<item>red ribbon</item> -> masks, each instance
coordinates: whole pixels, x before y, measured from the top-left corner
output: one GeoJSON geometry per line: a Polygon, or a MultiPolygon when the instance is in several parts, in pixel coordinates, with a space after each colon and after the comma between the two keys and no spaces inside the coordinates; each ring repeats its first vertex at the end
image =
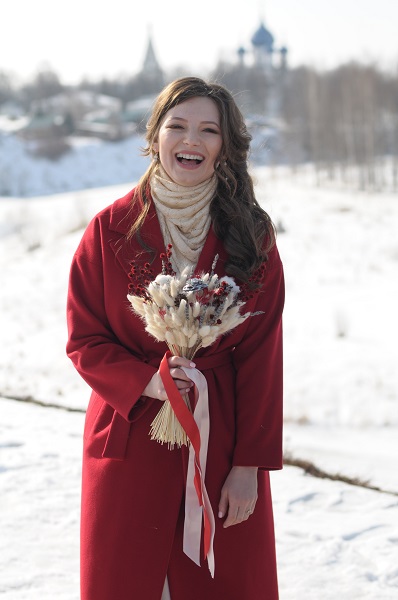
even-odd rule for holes
{"type": "Polygon", "coordinates": [[[186,405],[170,373],[167,359],[173,356],[171,352],[167,351],[161,361],[159,371],[167,396],[180,424],[184,429],[189,439],[194,450],[195,458],[195,476],[194,480],[195,488],[199,504],[203,509],[204,537],[204,558],[207,558],[210,550],[212,533],[211,530],[211,521],[204,499],[205,489],[200,461],[200,455],[201,441],[199,429],[192,414],[186,405]]]}

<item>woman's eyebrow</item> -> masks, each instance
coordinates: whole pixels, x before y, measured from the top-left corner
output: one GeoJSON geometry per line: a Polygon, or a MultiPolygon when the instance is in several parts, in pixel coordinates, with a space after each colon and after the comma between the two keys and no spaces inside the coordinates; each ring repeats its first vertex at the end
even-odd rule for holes
{"type": "MultiPolygon", "coordinates": [[[[212,124],[218,127],[220,127],[220,125],[216,122],[209,120],[207,120],[199,122],[202,124],[212,124]]],[[[183,117],[173,116],[169,116],[170,120],[172,120],[187,121],[187,119],[181,118],[183,117]]]]}

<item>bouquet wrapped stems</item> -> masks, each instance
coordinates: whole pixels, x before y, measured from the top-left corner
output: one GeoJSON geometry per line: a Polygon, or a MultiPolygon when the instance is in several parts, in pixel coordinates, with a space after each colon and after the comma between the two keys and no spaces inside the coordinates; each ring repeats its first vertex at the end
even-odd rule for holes
{"type": "MultiPolygon", "coordinates": [[[[178,448],[184,445],[189,446],[189,440],[185,430],[181,425],[173,409],[169,400],[167,399],[151,424],[150,433],[151,439],[159,442],[168,444],[169,449],[173,449],[175,444],[178,448]]],[[[181,349],[172,345],[167,345],[174,356],[182,356],[192,361],[199,347],[194,349],[185,348],[181,349]]],[[[181,395],[189,411],[192,412],[192,409],[188,393],[181,395]]]]}
{"type": "MultiPolygon", "coordinates": [[[[189,440],[185,431],[178,420],[172,407],[170,402],[167,399],[151,424],[150,433],[151,439],[162,443],[168,443],[169,449],[173,449],[174,445],[178,447],[189,444],[189,440]]],[[[190,412],[191,408],[188,395],[184,393],[183,398],[190,412]]]]}

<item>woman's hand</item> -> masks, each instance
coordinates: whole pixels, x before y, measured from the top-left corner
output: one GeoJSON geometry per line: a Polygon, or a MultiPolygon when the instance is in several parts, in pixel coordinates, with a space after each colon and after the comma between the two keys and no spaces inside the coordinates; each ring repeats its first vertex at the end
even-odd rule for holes
{"type": "MultiPolygon", "coordinates": [[[[191,368],[195,367],[195,363],[185,358],[174,356],[168,358],[168,364],[171,375],[182,396],[190,391],[193,383],[180,367],[184,367],[191,368]]],[[[154,398],[164,401],[168,398],[159,372],[158,370],[153,376],[142,393],[143,396],[154,398]]]]}
{"type": "Polygon", "coordinates": [[[222,518],[226,515],[228,515],[223,525],[224,528],[235,525],[247,520],[254,511],[257,499],[257,477],[258,467],[253,467],[234,466],[231,470],[222,488],[219,506],[219,517],[222,518]]]}

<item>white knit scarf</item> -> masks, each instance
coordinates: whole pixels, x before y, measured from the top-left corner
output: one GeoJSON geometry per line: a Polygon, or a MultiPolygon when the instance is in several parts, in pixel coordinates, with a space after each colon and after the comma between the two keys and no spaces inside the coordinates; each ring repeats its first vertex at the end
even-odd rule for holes
{"type": "Polygon", "coordinates": [[[150,182],[152,197],[155,205],[163,236],[165,245],[172,244],[172,254],[171,261],[174,269],[178,275],[186,265],[196,266],[200,253],[202,249],[211,224],[210,211],[210,203],[215,193],[217,182],[216,175],[195,186],[181,186],[172,181],[160,164],[158,168],[152,176],[150,182]]]}

